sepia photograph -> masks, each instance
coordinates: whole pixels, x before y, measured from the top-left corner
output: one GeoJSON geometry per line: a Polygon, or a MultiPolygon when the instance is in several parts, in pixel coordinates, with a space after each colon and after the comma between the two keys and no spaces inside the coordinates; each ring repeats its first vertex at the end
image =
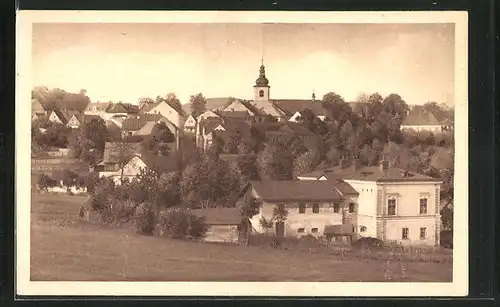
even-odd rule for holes
{"type": "Polygon", "coordinates": [[[82,12],[20,11],[17,30],[16,163],[16,267],[18,295],[194,295],[359,296],[458,296],[467,294],[467,180],[467,14],[462,12],[320,12],[82,12]]]}

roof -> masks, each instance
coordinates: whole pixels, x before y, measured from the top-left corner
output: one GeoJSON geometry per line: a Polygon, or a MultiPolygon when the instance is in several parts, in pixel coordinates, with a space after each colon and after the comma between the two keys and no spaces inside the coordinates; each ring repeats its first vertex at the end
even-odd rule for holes
{"type": "Polygon", "coordinates": [[[148,112],[152,110],[161,104],[164,103],[171,107],[173,109],[178,113],[181,114],[185,114],[185,112],[182,108],[182,105],[181,108],[179,108],[175,105],[165,100],[161,100],[163,101],[158,101],[154,103],[147,104],[140,110],[143,112],[148,112]]]}
{"type": "Polygon", "coordinates": [[[178,161],[175,157],[174,155],[165,156],[159,155],[145,154],[140,157],[146,165],[150,168],[156,169],[160,171],[161,172],[167,172],[174,171],[177,169],[178,165],[178,161]]]}
{"type": "Polygon", "coordinates": [[[424,110],[416,109],[417,110],[412,110],[408,115],[402,124],[403,125],[436,125],[441,125],[439,122],[432,113],[424,110]]]}
{"type": "Polygon", "coordinates": [[[58,116],[58,118],[63,122],[61,123],[66,124],[70,118],[69,118],[67,113],[61,110],[58,110],[56,109],[52,111],[58,116]]]}
{"type": "Polygon", "coordinates": [[[41,103],[36,99],[32,99],[31,103],[32,109],[32,113],[44,113],[45,111],[45,110],[41,103]]]}
{"type": "Polygon", "coordinates": [[[106,110],[107,113],[131,113],[135,114],[138,113],[139,109],[137,105],[129,104],[131,103],[125,103],[119,102],[117,103],[113,103],[109,104],[106,110]]]}
{"type": "Polygon", "coordinates": [[[85,109],[86,111],[91,110],[95,107],[97,111],[104,111],[108,108],[111,103],[112,102],[95,102],[93,103],[89,103],[85,109]]]}
{"type": "Polygon", "coordinates": [[[275,181],[252,181],[251,186],[260,199],[267,201],[333,201],[342,199],[342,195],[332,186],[331,182],[325,181],[306,180],[304,181],[300,180],[288,181],[275,181]]]}
{"type": "Polygon", "coordinates": [[[204,130],[206,135],[207,134],[211,132],[218,126],[223,124],[223,123],[222,119],[218,118],[206,118],[208,119],[204,119],[199,123],[200,129],[203,133],[204,130]]]}
{"type": "Polygon", "coordinates": [[[232,208],[216,207],[218,208],[194,209],[190,211],[197,216],[205,219],[205,223],[209,225],[239,225],[242,221],[242,217],[240,211],[236,208],[232,208]]]}
{"type": "Polygon", "coordinates": [[[311,131],[306,127],[300,123],[290,122],[286,121],[288,122],[283,122],[283,127],[278,130],[283,131],[287,131],[283,129],[285,127],[289,129],[289,131],[293,132],[294,134],[308,136],[314,136],[314,133],[311,131]]]}
{"type": "MultiPolygon", "coordinates": [[[[113,156],[117,154],[120,149],[121,143],[111,142],[107,142],[106,144],[105,142],[105,147],[103,157],[103,163],[114,163],[119,162],[113,156]]],[[[125,143],[127,148],[130,152],[132,157],[138,152],[140,152],[141,148],[141,147],[140,143],[125,143]]]]}
{"type": "Polygon", "coordinates": [[[342,180],[338,180],[334,183],[334,187],[344,196],[355,195],[359,195],[359,193],[348,183],[342,180]]]}
{"type": "Polygon", "coordinates": [[[274,99],[270,101],[290,116],[294,114],[298,111],[300,112],[306,109],[310,109],[314,115],[318,116],[322,115],[324,116],[328,116],[328,112],[324,109],[321,101],[304,100],[282,99],[274,99]]]}
{"type": "Polygon", "coordinates": [[[135,131],[139,130],[145,126],[147,122],[145,119],[139,118],[127,118],[123,120],[122,125],[122,130],[135,131]]]}
{"type": "Polygon", "coordinates": [[[235,100],[239,100],[232,97],[223,97],[219,98],[207,98],[206,101],[206,110],[210,110],[215,111],[217,110],[222,111],[224,108],[235,100]]]}
{"type": "Polygon", "coordinates": [[[74,115],[80,123],[84,120],[83,114],[82,113],[75,110],[68,110],[64,111],[66,118],[67,116],[68,122],[74,115]]]}
{"type": "Polygon", "coordinates": [[[85,115],[83,116],[84,122],[84,123],[88,123],[92,121],[93,120],[101,120],[102,118],[98,115],[85,115]]]}
{"type": "Polygon", "coordinates": [[[246,119],[249,118],[249,113],[245,111],[217,111],[216,113],[222,117],[225,118],[246,119]]]}
{"type": "Polygon", "coordinates": [[[429,176],[394,167],[389,167],[387,171],[382,171],[380,166],[362,166],[357,169],[351,166],[343,168],[339,166],[321,171],[315,171],[301,175],[300,177],[310,177],[317,178],[324,176],[329,180],[354,180],[380,182],[399,182],[403,181],[410,182],[416,182],[429,181],[440,182],[440,180],[429,176]],[[322,175],[318,176],[322,171],[322,175]]]}

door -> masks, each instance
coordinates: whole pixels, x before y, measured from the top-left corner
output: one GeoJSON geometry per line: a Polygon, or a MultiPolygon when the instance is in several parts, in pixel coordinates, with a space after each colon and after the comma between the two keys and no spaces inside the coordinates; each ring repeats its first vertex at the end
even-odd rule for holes
{"type": "Polygon", "coordinates": [[[284,230],[285,232],[284,226],[284,222],[280,221],[275,223],[275,232],[276,236],[280,237],[284,237],[284,230]]]}

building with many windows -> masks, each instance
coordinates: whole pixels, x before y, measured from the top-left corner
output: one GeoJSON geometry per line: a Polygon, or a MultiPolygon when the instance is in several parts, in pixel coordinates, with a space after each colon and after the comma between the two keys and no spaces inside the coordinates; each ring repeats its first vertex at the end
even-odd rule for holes
{"type": "Polygon", "coordinates": [[[351,186],[358,194],[357,202],[358,206],[357,219],[356,223],[357,227],[356,231],[361,236],[375,237],[385,241],[406,244],[439,245],[441,223],[440,212],[440,181],[431,177],[394,167],[390,167],[387,161],[383,161],[379,166],[362,166],[355,160],[343,160],[338,167],[321,171],[317,171],[301,175],[297,179],[308,181],[312,180],[330,182],[333,187],[339,179],[351,186]]]}

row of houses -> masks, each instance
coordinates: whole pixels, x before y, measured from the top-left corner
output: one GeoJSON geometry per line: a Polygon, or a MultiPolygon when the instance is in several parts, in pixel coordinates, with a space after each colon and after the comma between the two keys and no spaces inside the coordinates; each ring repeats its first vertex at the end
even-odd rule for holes
{"type": "MultiPolygon", "coordinates": [[[[296,180],[286,181],[252,181],[241,192],[239,196],[240,200],[247,201],[251,198],[259,199],[263,204],[258,213],[250,219],[252,233],[271,233],[278,236],[294,237],[308,235],[319,237],[348,237],[353,238],[370,237],[377,238],[385,242],[409,245],[438,246],[440,241],[441,222],[440,217],[440,181],[424,175],[392,167],[385,162],[375,167],[360,167],[355,160],[343,160],[343,164],[336,168],[317,171],[299,176],[296,180]],[[286,211],[286,219],[276,217],[275,213],[278,208],[281,212],[286,211]]],[[[211,217],[208,221],[212,228],[208,240],[213,241],[219,240],[237,242],[241,237],[235,230],[242,224],[241,216],[236,215],[237,208],[197,209],[198,214],[211,217]]]]}
{"type": "MultiPolygon", "coordinates": [[[[266,76],[264,64],[262,64],[254,86],[254,96],[253,100],[233,98],[216,98],[207,100],[207,111],[197,116],[192,115],[189,105],[185,104],[183,109],[164,100],[149,104],[139,105],[128,103],[121,103],[103,102],[89,103],[83,113],[70,110],[54,110],[47,113],[41,104],[36,99],[32,99],[32,113],[33,119],[47,116],[50,121],[66,125],[72,128],[78,128],[88,118],[99,117],[106,121],[108,125],[114,125],[121,129],[125,135],[147,135],[153,127],[155,122],[161,121],[167,124],[170,130],[176,137],[178,144],[181,134],[185,133],[194,135],[198,145],[203,149],[208,141],[205,137],[215,131],[227,131],[226,125],[237,120],[248,123],[261,123],[271,116],[281,123],[297,123],[303,115],[305,110],[309,110],[319,119],[324,121],[329,119],[329,113],[323,106],[321,100],[317,100],[313,91],[311,99],[271,99],[269,81],[266,76]]],[[[432,113],[418,108],[408,113],[406,118],[401,127],[403,130],[424,131],[437,133],[453,128],[449,122],[443,123],[439,122],[432,113]]]]}

